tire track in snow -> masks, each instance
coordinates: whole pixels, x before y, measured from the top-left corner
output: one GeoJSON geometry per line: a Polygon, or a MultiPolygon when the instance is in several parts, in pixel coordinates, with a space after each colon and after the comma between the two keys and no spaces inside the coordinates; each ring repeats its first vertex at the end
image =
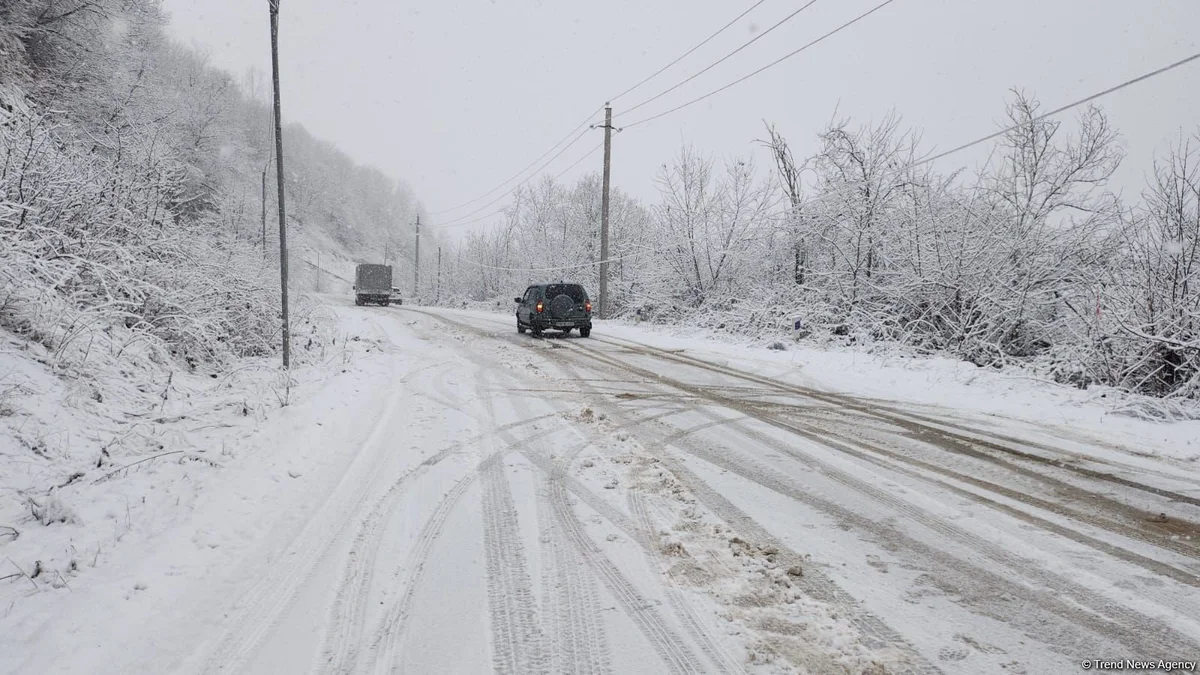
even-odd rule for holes
{"type": "Polygon", "coordinates": [[[703,506],[727,523],[744,537],[756,542],[777,548],[780,552],[781,566],[801,565],[805,573],[792,581],[809,597],[829,605],[859,631],[863,644],[876,651],[894,649],[902,653],[907,663],[890,665],[889,672],[900,674],[928,675],[941,672],[898,633],[876,616],[862,608],[861,604],[819,569],[803,560],[800,555],[765,529],[755,520],[723,496],[676,459],[665,454],[659,454],[660,460],[703,506]]]}
{"type": "Polygon", "coordinates": [[[626,614],[633,620],[672,673],[695,673],[704,672],[704,667],[694,655],[683,640],[670,628],[659,614],[655,605],[647,600],[604,554],[584,530],[568,501],[566,490],[562,484],[552,481],[550,492],[553,514],[578,553],[622,606],[626,614]]]}
{"type": "MultiPolygon", "coordinates": [[[[546,473],[550,495],[565,487],[578,498],[582,499],[611,523],[623,531],[653,560],[656,551],[651,532],[599,497],[566,473],[581,452],[597,440],[597,434],[589,433],[586,441],[574,444],[564,455],[550,461],[530,449],[523,452],[527,459],[546,473]]],[[[703,628],[695,615],[693,608],[679,597],[676,589],[670,586],[668,578],[664,592],[674,614],[719,672],[743,672],[729,656],[703,628]]],[[[675,658],[677,663],[688,662],[690,667],[698,664],[687,645],[676,636],[665,623],[659,625],[670,644],[663,644],[663,634],[657,634],[654,627],[647,632],[646,623],[653,625],[653,620],[639,621],[639,617],[631,615],[649,641],[670,666],[675,658]]],[[[646,607],[650,604],[640,596],[632,584],[622,578],[619,571],[595,545],[580,527],[579,532],[600,556],[610,574],[609,579],[622,589],[613,593],[619,602],[623,597],[637,597],[639,601],[636,606],[646,607]]],[[[567,534],[568,542],[579,548],[580,539],[571,537],[567,529],[571,525],[557,516],[554,531],[567,534]]],[[[674,409],[632,421],[629,426],[636,426],[674,414],[674,409]]],[[[568,502],[567,509],[577,527],[579,522],[568,502]]],[[[567,566],[577,575],[580,566],[575,561],[567,566]]],[[[572,367],[560,364],[570,374],[579,375],[572,367]]],[[[624,604],[627,614],[631,605],[624,604]]],[[[709,668],[701,668],[700,672],[707,672],[709,668]]]]}
{"type": "MultiPolygon", "coordinates": [[[[658,454],[666,468],[689,489],[701,505],[729,525],[733,530],[758,543],[775,547],[780,551],[781,567],[799,565],[806,569],[805,576],[796,582],[809,597],[824,602],[849,621],[860,634],[864,644],[871,649],[881,652],[889,650],[902,654],[906,663],[894,663],[890,666],[895,673],[931,674],[940,672],[895,631],[876,616],[864,610],[854,598],[846,593],[833,581],[805,563],[799,554],[769,533],[754,520],[712,489],[677,461],[658,454]]],[[[630,412],[599,398],[593,404],[608,411],[615,419],[631,419],[630,412]]],[[[706,428],[738,422],[745,418],[738,418],[700,424],[678,432],[680,437],[693,434],[706,428]]],[[[626,533],[637,539],[640,533],[652,533],[654,529],[638,522],[637,510],[633,510],[635,521],[626,533]]],[[[650,418],[621,423],[644,428],[667,415],[656,415],[650,418]]],[[[645,535],[641,539],[648,555],[658,554],[645,535]]],[[[733,664],[734,672],[741,670],[740,665],[733,664]]]]}
{"type": "MultiPolygon", "coordinates": [[[[356,668],[368,597],[382,540],[381,533],[401,492],[401,487],[420,472],[436,465],[465,446],[480,441],[482,435],[453,444],[423,461],[414,469],[396,481],[359,525],[347,560],[346,571],[340,584],[334,605],[331,610],[331,619],[321,656],[313,669],[318,672],[351,673],[356,668]]],[[[505,426],[506,430],[514,430],[553,416],[547,415],[519,421],[505,426]]]]}
{"type": "MultiPolygon", "coordinates": [[[[512,440],[475,466],[468,475],[459,480],[440,502],[418,535],[417,541],[407,559],[405,566],[407,574],[401,584],[405,589],[404,594],[391,607],[375,631],[371,647],[372,653],[367,672],[389,672],[394,665],[397,646],[407,630],[413,597],[423,577],[425,566],[433,545],[441,535],[447,518],[462,495],[479,476],[481,469],[489,458],[507,453],[513,446],[560,432],[564,429],[557,427],[523,438],[508,437],[512,440]]],[[[532,418],[502,426],[491,432],[503,434],[515,429],[556,415],[551,414],[532,418]]],[[[487,434],[479,436],[478,441],[486,438],[487,434]]]]}
{"type": "Polygon", "coordinates": [[[484,522],[484,549],[488,579],[488,599],[493,637],[493,665],[498,673],[548,673],[544,635],[541,629],[517,519],[517,512],[507,480],[502,471],[503,455],[497,453],[487,460],[481,470],[483,494],[482,507],[484,522]]]}
{"type": "MultiPolygon", "coordinates": [[[[327,633],[321,658],[314,668],[315,672],[351,673],[355,668],[363,623],[365,619],[367,596],[370,589],[380,543],[379,534],[388,514],[392,509],[400,488],[411,475],[406,475],[394,484],[363,521],[359,527],[347,559],[346,570],[331,611],[332,619],[327,633]]],[[[438,454],[443,457],[448,453],[444,451],[438,454]]]]}
{"type": "Polygon", "coordinates": [[[487,427],[496,431],[484,441],[489,448],[488,457],[481,466],[483,485],[482,503],[484,550],[486,566],[493,664],[497,672],[518,674],[547,672],[548,664],[546,646],[521,537],[518,515],[509,484],[503,472],[503,459],[508,451],[496,452],[493,447],[498,437],[507,440],[510,448],[517,443],[511,434],[498,424],[493,398],[484,391],[491,365],[469,357],[476,366],[474,377],[476,397],[484,403],[487,427]]]}
{"type": "MultiPolygon", "coordinates": [[[[881,653],[890,650],[901,654],[906,663],[892,665],[892,672],[919,675],[941,672],[899,634],[875,615],[865,610],[857,601],[821,572],[804,563],[798,553],[772,535],[756,521],[729,501],[670,455],[658,451],[656,455],[678,480],[685,485],[701,505],[731,526],[733,530],[754,541],[775,547],[781,552],[780,559],[784,566],[801,565],[806,573],[797,580],[799,586],[809,597],[829,605],[838,614],[844,617],[857,630],[864,645],[881,653]]],[[[596,395],[593,404],[599,409],[606,409],[614,419],[631,420],[631,413],[624,408],[596,395]]],[[[719,420],[694,426],[676,433],[672,438],[680,439],[707,428],[720,425],[732,425],[744,420],[736,418],[719,420]]],[[[645,434],[652,431],[647,427],[656,420],[647,420],[639,423],[645,434]]],[[[620,362],[608,366],[617,368],[621,373],[630,371],[620,362]]],[[[662,444],[666,434],[659,434],[658,444],[662,444]]],[[[561,356],[551,353],[551,357],[563,361],[561,356]]]]}
{"type": "MultiPolygon", "coordinates": [[[[951,587],[961,602],[981,613],[1005,621],[1062,648],[1087,645],[1083,652],[1091,653],[1109,646],[1076,632],[1072,636],[1046,632],[1052,616],[1139,653],[1166,653],[1192,642],[1163,622],[1117,604],[1094,591],[1074,583],[961,528],[941,520],[899,498],[836,471],[823,474],[860,494],[881,502],[899,514],[965,546],[985,556],[1023,581],[1017,582],[900,533],[890,526],[859,515],[803,489],[784,474],[746,458],[733,459],[729,454],[707,449],[698,444],[680,445],[668,439],[667,444],[768,489],[833,516],[919,557],[926,568],[936,571],[935,583],[951,587]],[[1026,585],[1031,578],[1044,588],[1055,589],[1056,596],[1041,592],[1026,585]],[[1006,596],[1007,602],[995,603],[988,599],[1006,596]],[[1071,599],[1069,603],[1057,595],[1071,599]]],[[[674,459],[663,459],[675,474],[704,483],[674,459]]],[[[720,497],[709,487],[708,498],[720,497]]],[[[786,453],[784,443],[775,448],[786,453]]]]}
{"type": "MultiPolygon", "coordinates": [[[[745,672],[738,662],[706,631],[693,606],[679,590],[668,574],[659,574],[665,586],[664,592],[673,613],[697,645],[720,673],[740,673],[745,672]]],[[[644,499],[639,491],[630,489],[627,498],[632,518],[628,532],[641,546],[653,568],[663,569],[661,553],[655,544],[654,537],[655,529],[645,510],[644,499]]],[[[558,469],[555,474],[559,480],[565,477],[565,473],[587,445],[579,443],[557,463],[558,469]]],[[[564,363],[559,366],[574,380],[581,381],[584,377],[574,368],[564,363]]],[[[670,412],[639,419],[637,426],[668,416],[670,412]]],[[[571,490],[578,495],[580,490],[571,490]]],[[[600,501],[605,507],[607,502],[600,501]]]]}
{"type": "MultiPolygon", "coordinates": [[[[511,430],[549,418],[556,418],[557,414],[547,414],[496,427],[490,401],[483,396],[489,410],[485,420],[461,407],[467,402],[450,400],[455,395],[441,378],[435,384],[438,391],[422,395],[448,407],[465,411],[490,430],[474,439],[472,445],[481,442],[489,447],[479,464],[447,493],[423,528],[409,557],[403,595],[388,611],[376,631],[368,671],[377,673],[393,671],[396,666],[397,649],[408,628],[415,593],[420,584],[433,545],[441,535],[449,514],[470,485],[482,475],[485,550],[489,583],[489,603],[493,616],[494,645],[501,647],[493,654],[494,662],[502,672],[542,672],[545,668],[545,652],[527,569],[522,582],[519,578],[525,565],[512,499],[503,475],[488,474],[499,469],[502,458],[513,445],[562,431],[559,426],[518,440],[510,434],[511,430]],[[510,441],[498,449],[490,448],[492,439],[502,434],[510,441]],[[504,587],[493,590],[493,582],[504,587]],[[497,478],[504,483],[500,487],[494,482],[497,478]],[[504,509],[505,500],[511,509],[504,509]]],[[[476,377],[477,392],[483,378],[476,377]]]]}
{"type": "MultiPolygon", "coordinates": [[[[672,673],[704,672],[704,668],[684,641],[670,628],[659,614],[654,604],[647,600],[607,557],[584,530],[566,496],[568,489],[598,509],[600,513],[624,531],[638,544],[647,539],[625,515],[597,497],[576,481],[563,473],[562,467],[528,449],[522,452],[531,462],[546,473],[549,485],[551,513],[557,526],[577,553],[592,569],[622,606],[626,615],[631,618],[672,673]]],[[[568,452],[567,457],[572,459],[593,442],[590,438],[568,452]]],[[[674,414],[667,411],[657,416],[674,414]]]]}
{"type": "Polygon", "coordinates": [[[330,553],[342,523],[361,508],[367,499],[367,491],[361,487],[377,469],[365,466],[374,458],[372,450],[382,443],[385,431],[393,421],[402,393],[397,389],[385,404],[384,411],[376,420],[370,433],[337,483],[324,499],[307,523],[284,549],[283,562],[272,564],[265,576],[242,595],[243,603],[233,610],[234,618],[226,623],[226,627],[217,641],[218,646],[208,657],[200,672],[239,671],[261,642],[273,631],[296,600],[300,590],[330,553]]]}
{"type": "MultiPolygon", "coordinates": [[[[314,666],[314,672],[350,673],[356,670],[366,616],[367,601],[374,575],[378,553],[382,542],[381,533],[393,509],[401,487],[418,472],[426,470],[467,445],[479,442],[489,434],[484,434],[456,442],[425,460],[397,480],[362,521],[357,529],[347,558],[346,569],[330,612],[331,616],[322,652],[314,666]]],[[[459,409],[462,403],[413,389],[413,394],[422,396],[449,409],[459,409]]],[[[545,415],[511,423],[505,427],[510,430],[538,422],[553,415],[545,415]]],[[[412,375],[453,363],[440,361],[419,368],[407,374],[403,381],[409,382],[412,375]]]]}
{"type": "MultiPolygon", "coordinates": [[[[1023,581],[1019,583],[908,537],[795,486],[789,477],[747,458],[735,459],[728,453],[709,450],[699,444],[675,445],[678,449],[785,496],[855,524],[858,529],[899,544],[924,559],[930,568],[940,569],[937,582],[948,583],[946,576],[956,579],[955,591],[976,597],[968,605],[985,614],[997,614],[1003,620],[1047,641],[1046,622],[1053,616],[1140,653],[1166,653],[1183,644],[1196,644],[1165,623],[1105,598],[1097,592],[1043,569],[1032,561],[1016,556],[999,546],[908,503],[885,490],[870,485],[786,443],[746,427],[740,420],[723,419],[707,411],[697,410],[719,424],[727,424],[742,435],[818,470],[822,475],[883,504],[906,517],[989,558],[1023,581]],[[1023,583],[1029,578],[1070,598],[1070,603],[1049,595],[1033,595],[1023,583]],[[1015,603],[991,603],[986,599],[1001,592],[1021,601],[1022,611],[1008,608],[1015,603]]],[[[582,347],[578,352],[626,372],[633,372],[653,379],[668,387],[682,387],[685,392],[696,388],[596,354],[582,347]]],[[[725,398],[708,396],[715,404],[750,414],[725,398]]],[[[1086,639],[1078,633],[1070,639],[1059,637],[1058,644],[1064,648],[1086,639]]],[[[824,437],[811,440],[838,448],[846,445],[824,437]]],[[[671,468],[679,475],[691,474],[675,460],[671,468]]],[[[671,437],[675,442],[695,432],[686,430],[671,437]]],[[[761,422],[772,423],[765,415],[755,415],[761,422]]],[[[1094,649],[1103,649],[1105,645],[1091,640],[1094,649]]],[[[788,430],[798,433],[793,424],[788,430]]]]}
{"type": "MultiPolygon", "coordinates": [[[[1191,572],[1096,538],[1074,528],[1067,527],[961,487],[944,479],[932,478],[915,470],[919,469],[975,486],[1006,498],[1128,538],[1184,555],[1194,555],[1195,543],[1178,538],[1164,539],[1161,535],[1150,536],[1138,527],[1052,502],[896,452],[862,439],[857,440],[853,446],[835,438],[837,434],[808,424],[787,420],[763,410],[752,404],[715,393],[702,393],[700,387],[663,377],[656,377],[663,385],[700,394],[717,405],[741,412],[765,423],[891,471],[936,484],[942,488],[1053,533],[1192,587],[1200,584],[1200,578],[1191,572]]],[[[1052,478],[1040,477],[1060,499],[1078,500],[1083,488],[1058,484],[1052,478]]],[[[647,376],[653,375],[637,366],[630,366],[586,348],[580,348],[583,354],[598,361],[647,376]]],[[[1131,509],[1120,502],[1114,502],[1116,510],[1123,513],[1131,509]]],[[[785,448],[781,452],[796,457],[796,450],[785,448]]],[[[1162,600],[1169,606],[1175,606],[1172,598],[1162,600]]],[[[1026,469],[1018,473],[1038,477],[1026,469]]],[[[804,455],[805,461],[817,461],[809,455],[804,455]]]]}
{"type": "MultiPolygon", "coordinates": [[[[596,440],[593,432],[588,439],[569,450],[561,461],[553,461],[529,449],[523,449],[522,454],[546,474],[549,484],[551,511],[555,523],[576,552],[599,577],[672,672],[704,672],[708,670],[696,657],[687,643],[678,636],[662,618],[653,604],[644,598],[636,588],[604,554],[584,530],[566,497],[568,489],[624,532],[637,544],[648,550],[649,538],[629,517],[597,496],[563,471],[582,451],[596,440]]],[[[461,345],[464,355],[481,367],[481,371],[500,372],[513,379],[519,378],[484,361],[466,346],[461,345]]],[[[636,426],[678,413],[678,410],[668,410],[642,419],[629,422],[628,426],[636,426]]],[[[436,315],[426,315],[485,338],[489,337],[472,328],[436,315]]],[[[512,444],[517,444],[510,434],[498,433],[512,444]]],[[[494,416],[490,399],[484,396],[490,415],[494,416]]],[[[524,408],[522,401],[512,400],[515,407],[524,408]]],[[[688,617],[680,617],[681,623],[687,625],[688,617]]],[[[711,645],[712,639],[706,636],[702,638],[711,645]]],[[[704,635],[703,631],[696,625],[697,634],[704,635]]],[[[477,377],[476,382],[482,382],[483,377],[477,377]]]]}
{"type": "MultiPolygon", "coordinates": [[[[526,458],[545,473],[548,482],[555,528],[565,534],[568,543],[579,553],[608,588],[672,672],[703,672],[708,670],[701,665],[685,642],[666,625],[656,610],[620,572],[587,535],[566,498],[567,490],[590,506],[642,548],[647,555],[653,555],[651,536],[623,513],[593,493],[564,472],[583,450],[597,440],[597,434],[591,432],[587,441],[576,445],[561,458],[554,460],[528,449],[522,451],[526,458]]],[[[712,638],[706,634],[693,615],[676,603],[671,603],[670,588],[666,588],[669,604],[679,620],[697,640],[704,652],[719,653],[712,638]]],[[[639,419],[629,418],[616,428],[637,427],[679,413],[678,409],[671,409],[639,419]]],[[[473,328],[439,316],[430,315],[436,319],[486,338],[493,337],[473,328]]],[[[568,362],[555,358],[556,365],[569,374],[579,375],[568,362]]],[[[720,658],[710,655],[715,666],[721,664],[720,658]]],[[[737,673],[741,669],[735,664],[731,670],[737,673]]],[[[480,362],[472,353],[467,357],[480,362]]]]}
{"type": "MultiPolygon", "coordinates": [[[[695,608],[678,587],[667,571],[669,565],[663,559],[661,551],[655,546],[653,541],[648,541],[644,547],[648,559],[652,567],[658,569],[666,587],[665,591],[669,604],[675,614],[681,621],[691,637],[720,673],[745,673],[744,669],[730,655],[704,628],[695,608]]],[[[634,521],[641,531],[652,537],[656,529],[646,510],[643,496],[638,490],[629,490],[627,498],[634,521]]]]}
{"type": "Polygon", "coordinates": [[[550,512],[548,479],[543,479],[540,489],[538,508],[543,556],[543,597],[544,615],[552,618],[550,637],[551,657],[551,671],[557,673],[575,673],[583,675],[605,675],[611,672],[611,660],[604,623],[601,619],[599,599],[594,578],[585,574],[577,558],[571,554],[571,545],[550,512]]]}
{"type": "Polygon", "coordinates": [[[415,545],[406,562],[407,573],[403,583],[405,590],[400,599],[392,605],[376,632],[372,645],[372,652],[367,671],[375,673],[388,673],[393,671],[396,659],[396,649],[407,628],[407,623],[410,617],[413,598],[423,576],[428,558],[434,544],[441,535],[449,515],[478,476],[477,470],[472,470],[470,474],[460,479],[439,502],[430,518],[422,528],[415,545]]]}

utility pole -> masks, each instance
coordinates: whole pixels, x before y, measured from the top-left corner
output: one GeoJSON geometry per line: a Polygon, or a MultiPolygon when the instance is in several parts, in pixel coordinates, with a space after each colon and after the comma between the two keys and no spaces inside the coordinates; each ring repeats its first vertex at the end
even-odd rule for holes
{"type": "Polygon", "coordinates": [[[416,220],[416,230],[415,251],[414,255],[415,259],[414,268],[414,287],[413,294],[415,300],[417,298],[419,289],[420,259],[419,251],[420,247],[420,218],[418,213],[416,220]]]}
{"type": "Polygon", "coordinates": [[[439,305],[440,301],[441,268],[442,253],[442,249],[440,245],[438,248],[437,265],[437,282],[435,296],[435,305],[439,305]]]}
{"type": "Polygon", "coordinates": [[[612,114],[611,104],[605,105],[603,183],[603,189],[601,209],[601,221],[599,299],[599,316],[603,319],[608,318],[609,307],[608,288],[609,226],[610,184],[611,150],[612,114]]]}
{"type": "Polygon", "coordinates": [[[290,337],[288,291],[288,263],[286,243],[286,218],[284,188],[284,171],[279,64],[278,53],[278,27],[280,0],[268,0],[270,12],[272,58],[274,99],[274,121],[280,238],[280,264],[282,303],[282,356],[284,369],[290,368],[290,337]]]}

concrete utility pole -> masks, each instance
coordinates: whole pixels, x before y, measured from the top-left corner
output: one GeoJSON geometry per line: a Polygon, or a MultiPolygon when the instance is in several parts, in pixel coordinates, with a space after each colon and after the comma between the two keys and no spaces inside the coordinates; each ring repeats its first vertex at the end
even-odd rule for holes
{"type": "Polygon", "coordinates": [[[435,305],[439,304],[440,300],[441,269],[442,249],[439,245],[438,249],[437,264],[437,282],[435,296],[435,305]]]}
{"type": "Polygon", "coordinates": [[[415,300],[417,298],[419,289],[420,259],[419,251],[420,247],[420,218],[418,213],[416,220],[416,232],[415,251],[414,256],[415,260],[414,267],[414,285],[413,294],[415,300]]]}
{"type": "Polygon", "coordinates": [[[270,12],[271,39],[274,97],[274,116],[280,240],[280,264],[282,303],[282,358],[285,369],[290,367],[290,340],[288,286],[288,263],[286,241],[286,225],[284,169],[278,48],[278,19],[280,0],[268,0],[270,12]]]}
{"type": "Polygon", "coordinates": [[[609,308],[609,301],[607,289],[608,283],[609,233],[610,179],[611,155],[612,111],[612,107],[606,103],[604,129],[605,135],[604,144],[603,189],[601,209],[601,222],[599,300],[599,316],[603,319],[608,318],[609,308]]]}

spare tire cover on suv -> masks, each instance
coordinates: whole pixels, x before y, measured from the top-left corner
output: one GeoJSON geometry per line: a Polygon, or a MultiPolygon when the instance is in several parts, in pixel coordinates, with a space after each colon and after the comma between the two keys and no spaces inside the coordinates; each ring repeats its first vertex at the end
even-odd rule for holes
{"type": "Polygon", "coordinates": [[[569,318],[572,308],[573,310],[575,303],[571,296],[564,294],[559,294],[550,302],[550,311],[553,318],[569,318]]]}

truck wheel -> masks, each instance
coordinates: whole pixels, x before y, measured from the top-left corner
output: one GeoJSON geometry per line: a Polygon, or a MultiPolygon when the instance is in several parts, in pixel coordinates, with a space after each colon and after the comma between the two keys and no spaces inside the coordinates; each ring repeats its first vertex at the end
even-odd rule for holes
{"type": "Polygon", "coordinates": [[[527,331],[525,327],[518,319],[517,324],[517,331],[519,334],[523,334],[527,331]]]}
{"type": "Polygon", "coordinates": [[[580,327],[580,336],[587,339],[590,335],[591,327],[580,327]]]}
{"type": "Polygon", "coordinates": [[[362,306],[362,302],[360,298],[356,297],[355,300],[355,305],[358,306],[362,306]]]}

